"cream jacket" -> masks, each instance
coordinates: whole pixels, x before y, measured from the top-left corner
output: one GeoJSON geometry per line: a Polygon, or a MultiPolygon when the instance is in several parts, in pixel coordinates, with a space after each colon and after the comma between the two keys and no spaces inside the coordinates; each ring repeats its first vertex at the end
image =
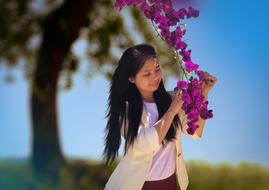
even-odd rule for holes
{"type": "MultiPolygon", "coordinates": [[[[159,140],[157,130],[153,127],[149,127],[149,118],[147,115],[145,107],[143,107],[143,111],[141,119],[141,123],[138,130],[137,137],[135,141],[133,146],[128,149],[126,153],[117,166],[111,175],[105,186],[104,190],[141,190],[152,163],[153,153],[158,149],[159,145],[159,140]]],[[[196,140],[201,139],[196,133],[193,135],[189,135],[186,130],[187,128],[187,122],[185,112],[184,114],[183,110],[178,114],[181,120],[183,125],[183,132],[180,126],[177,132],[177,137],[175,141],[176,147],[176,173],[178,182],[181,190],[186,190],[188,185],[188,176],[186,168],[184,162],[181,144],[181,132],[187,135],[196,140]]],[[[121,133],[123,137],[123,130],[121,130],[121,133]]]]}

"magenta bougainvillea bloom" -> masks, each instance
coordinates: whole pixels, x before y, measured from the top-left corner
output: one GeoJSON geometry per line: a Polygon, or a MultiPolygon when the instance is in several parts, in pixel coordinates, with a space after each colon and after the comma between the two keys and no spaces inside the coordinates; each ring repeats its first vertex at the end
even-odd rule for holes
{"type": "Polygon", "coordinates": [[[189,71],[189,73],[193,71],[196,71],[199,66],[198,64],[195,64],[191,61],[189,61],[185,63],[185,66],[188,73],[189,71]]]}
{"type": "Polygon", "coordinates": [[[187,89],[188,87],[188,83],[186,81],[180,80],[177,82],[177,87],[180,89],[187,89]]]}
{"type": "Polygon", "coordinates": [[[199,65],[194,63],[191,59],[191,50],[186,48],[189,46],[182,39],[186,33],[186,29],[183,28],[187,25],[180,22],[185,19],[195,18],[199,16],[199,11],[190,6],[186,9],[187,8],[180,8],[177,10],[174,9],[173,4],[171,0],[115,0],[114,7],[120,12],[124,6],[134,6],[141,10],[146,18],[151,20],[152,23],[155,30],[161,38],[163,40],[170,46],[174,48],[177,60],[180,65],[180,69],[184,72],[185,80],[178,80],[177,84],[175,89],[180,89],[182,92],[182,102],[183,100],[182,108],[187,116],[188,121],[187,123],[188,127],[187,132],[190,134],[194,134],[196,129],[200,127],[194,123],[199,120],[199,114],[202,119],[207,119],[213,117],[213,111],[207,109],[208,101],[205,101],[203,96],[201,93],[201,89],[202,83],[204,79],[204,73],[202,70],[198,70],[199,65]],[[194,77],[197,76],[198,78],[194,77]]]}

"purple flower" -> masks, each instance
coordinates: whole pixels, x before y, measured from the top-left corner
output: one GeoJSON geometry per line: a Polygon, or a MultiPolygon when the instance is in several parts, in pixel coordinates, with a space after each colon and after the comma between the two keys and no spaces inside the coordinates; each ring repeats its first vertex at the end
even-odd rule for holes
{"type": "Polygon", "coordinates": [[[177,37],[173,31],[171,34],[166,40],[167,43],[173,46],[175,46],[175,45],[177,38],[177,37]]]}
{"type": "Polygon", "coordinates": [[[188,122],[188,126],[187,130],[188,134],[189,134],[193,135],[198,127],[197,125],[193,124],[193,122],[188,122]]]}
{"type": "Polygon", "coordinates": [[[185,15],[187,15],[187,12],[185,8],[182,8],[178,10],[177,13],[178,18],[183,19],[184,19],[185,15]]]}
{"type": "Polygon", "coordinates": [[[121,1],[117,1],[112,5],[119,11],[121,11],[124,5],[121,1]]]}
{"type": "Polygon", "coordinates": [[[186,92],[182,94],[182,100],[188,104],[192,103],[191,102],[191,98],[190,95],[186,92]]]}
{"type": "Polygon", "coordinates": [[[200,92],[199,89],[194,89],[192,95],[192,99],[195,101],[202,101],[202,97],[200,92]]]}
{"type": "Polygon", "coordinates": [[[177,82],[177,87],[180,89],[187,89],[188,87],[188,83],[186,81],[180,80],[177,82]]]}
{"type": "Polygon", "coordinates": [[[195,18],[199,16],[199,11],[194,9],[191,7],[188,8],[187,18],[191,18],[191,17],[195,18]]]}
{"type": "Polygon", "coordinates": [[[178,22],[178,18],[176,13],[174,9],[169,10],[171,11],[165,13],[165,15],[169,20],[168,24],[169,26],[173,26],[177,24],[178,22]]]}
{"type": "Polygon", "coordinates": [[[153,6],[149,6],[150,10],[149,8],[148,10],[148,6],[146,10],[144,10],[144,12],[145,16],[149,19],[154,20],[155,18],[156,17],[160,15],[160,11],[156,5],[156,4],[151,5],[153,6]]]}
{"type": "Polygon", "coordinates": [[[190,84],[190,86],[192,89],[192,90],[196,89],[200,89],[201,87],[201,86],[198,80],[197,79],[193,79],[190,84]]]}
{"type": "Polygon", "coordinates": [[[183,61],[186,62],[187,62],[191,60],[190,53],[191,55],[191,50],[185,51],[186,50],[182,50],[180,51],[182,56],[183,56],[183,61]]]}
{"type": "Polygon", "coordinates": [[[146,2],[142,2],[144,3],[140,3],[142,4],[139,6],[141,10],[145,12],[146,11],[150,11],[151,8],[150,7],[146,2]]]}
{"type": "Polygon", "coordinates": [[[213,112],[212,114],[213,110],[208,110],[207,113],[204,113],[200,114],[202,119],[204,119],[205,120],[213,117],[213,112]]]}
{"type": "Polygon", "coordinates": [[[169,38],[170,37],[170,33],[169,30],[163,30],[162,29],[161,34],[164,38],[169,38]]]}
{"type": "Polygon", "coordinates": [[[173,5],[171,1],[172,0],[160,0],[162,8],[165,12],[170,12],[173,7],[173,5]]]}
{"type": "Polygon", "coordinates": [[[185,65],[187,72],[191,72],[197,70],[197,68],[200,66],[197,64],[195,64],[191,61],[189,61],[185,63],[185,65]]]}
{"type": "Polygon", "coordinates": [[[210,118],[214,117],[213,116],[213,110],[208,110],[207,117],[207,119],[210,118]]]}
{"type": "Polygon", "coordinates": [[[184,42],[180,40],[182,39],[177,39],[176,42],[175,47],[176,45],[176,49],[178,49],[185,50],[187,46],[188,45],[184,42]]]}
{"type": "Polygon", "coordinates": [[[146,1],[144,0],[133,0],[133,5],[136,6],[146,1]]]}
{"type": "Polygon", "coordinates": [[[124,0],[126,4],[126,5],[131,6],[133,2],[133,0],[124,0]]]}
{"type": "Polygon", "coordinates": [[[203,106],[199,108],[199,111],[200,115],[206,115],[208,112],[207,106],[203,106]]]}
{"type": "Polygon", "coordinates": [[[180,38],[184,35],[186,30],[182,30],[179,25],[174,32],[177,37],[178,35],[178,38],[180,38]]]}
{"type": "Polygon", "coordinates": [[[192,121],[194,122],[198,121],[198,114],[197,110],[194,109],[192,110],[187,114],[187,118],[192,121]]]}

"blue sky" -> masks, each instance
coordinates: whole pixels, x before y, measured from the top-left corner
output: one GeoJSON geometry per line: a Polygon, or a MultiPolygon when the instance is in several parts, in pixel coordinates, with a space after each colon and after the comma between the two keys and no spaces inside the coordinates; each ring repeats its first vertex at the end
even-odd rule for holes
{"type": "MultiPolygon", "coordinates": [[[[188,45],[192,51],[192,60],[199,64],[201,69],[207,71],[218,78],[218,82],[209,95],[209,107],[214,110],[214,119],[207,120],[202,139],[198,142],[183,135],[183,153],[186,160],[195,159],[205,160],[214,163],[225,161],[235,164],[244,160],[269,165],[269,154],[268,150],[269,140],[267,118],[269,103],[269,88],[268,82],[269,66],[267,57],[269,53],[269,37],[269,28],[268,24],[269,14],[266,9],[269,5],[267,1],[258,0],[254,2],[249,0],[242,1],[222,0],[217,1],[211,0],[205,0],[195,6],[200,10],[200,16],[189,21],[186,37],[188,45]]],[[[80,67],[81,72],[75,75],[73,89],[69,92],[61,91],[58,96],[58,107],[61,144],[65,156],[100,158],[103,147],[103,132],[106,124],[105,115],[109,86],[109,82],[99,75],[88,82],[82,74],[86,61],[80,67]]],[[[29,85],[23,78],[23,74],[20,68],[10,71],[16,77],[16,82],[11,85],[6,85],[3,79],[7,72],[6,68],[1,65],[0,72],[0,158],[15,157],[25,157],[30,155],[31,144],[29,98],[29,85]]],[[[177,79],[169,78],[166,88],[171,89],[175,86],[177,79]]],[[[85,47],[83,42],[75,45],[75,50],[81,53],[85,47]]],[[[137,36],[137,43],[141,43],[140,38],[137,36]]]]}

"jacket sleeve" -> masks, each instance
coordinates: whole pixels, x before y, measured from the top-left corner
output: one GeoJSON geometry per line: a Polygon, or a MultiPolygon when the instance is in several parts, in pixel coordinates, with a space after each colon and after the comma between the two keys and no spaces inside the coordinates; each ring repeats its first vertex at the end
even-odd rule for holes
{"type": "Polygon", "coordinates": [[[188,136],[195,140],[199,140],[202,138],[198,136],[196,132],[192,135],[188,134],[187,129],[188,128],[187,121],[187,117],[185,113],[184,114],[184,110],[181,109],[178,115],[181,121],[182,125],[182,133],[183,133],[188,136]]]}

